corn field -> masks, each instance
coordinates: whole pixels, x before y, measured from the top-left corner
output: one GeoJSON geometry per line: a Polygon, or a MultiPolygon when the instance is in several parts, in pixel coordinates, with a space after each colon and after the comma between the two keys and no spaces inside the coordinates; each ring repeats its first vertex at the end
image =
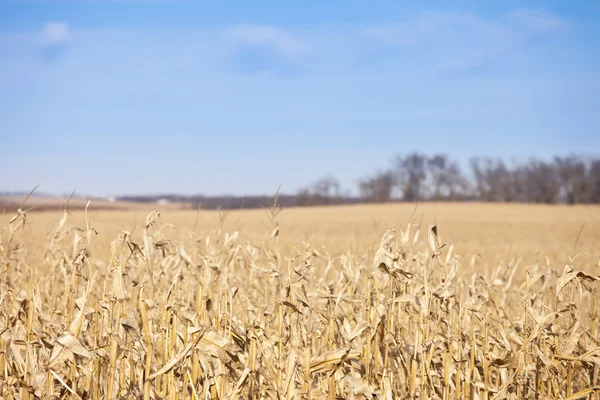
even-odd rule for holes
{"type": "Polygon", "coordinates": [[[86,213],[85,225],[71,224],[68,211],[47,233],[45,243],[38,243],[39,261],[29,262],[29,247],[21,240],[30,215],[21,209],[1,227],[0,257],[0,397],[6,399],[512,399],[600,399],[599,262],[575,256],[558,264],[540,262],[527,268],[516,261],[475,269],[478,258],[458,255],[450,240],[445,241],[443,225],[420,226],[412,219],[400,228],[387,230],[371,255],[350,250],[331,255],[321,244],[299,240],[291,252],[281,252],[280,208],[275,203],[268,213],[264,237],[258,243],[242,242],[238,232],[220,230],[213,235],[188,234],[187,246],[169,236],[158,212],[150,212],[136,235],[124,230],[111,239],[105,255],[92,253],[92,244],[101,234],[86,213]]]}

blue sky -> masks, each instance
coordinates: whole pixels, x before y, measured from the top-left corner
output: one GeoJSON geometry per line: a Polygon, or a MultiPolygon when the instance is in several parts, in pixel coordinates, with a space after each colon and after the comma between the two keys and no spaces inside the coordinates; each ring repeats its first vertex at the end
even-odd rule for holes
{"type": "Polygon", "coordinates": [[[546,158],[556,154],[598,155],[600,148],[600,2],[532,1],[301,1],[222,1],[18,1],[0,0],[0,156],[5,170],[0,176],[0,190],[27,190],[39,183],[43,192],[100,195],[169,192],[217,194],[271,194],[281,183],[283,192],[290,192],[330,172],[348,189],[354,189],[356,179],[386,167],[394,154],[418,150],[426,153],[445,152],[465,165],[471,155],[546,158]]]}

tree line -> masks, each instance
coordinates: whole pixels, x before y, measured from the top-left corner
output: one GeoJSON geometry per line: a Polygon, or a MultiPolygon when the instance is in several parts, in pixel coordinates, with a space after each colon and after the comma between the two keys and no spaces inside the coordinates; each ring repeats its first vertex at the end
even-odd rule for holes
{"type": "Polygon", "coordinates": [[[466,173],[456,161],[443,154],[427,155],[417,152],[404,155],[398,155],[393,158],[388,168],[376,172],[357,181],[359,198],[353,198],[341,188],[339,181],[332,176],[327,176],[298,191],[295,203],[301,206],[352,203],[356,202],[423,201],[488,201],[493,202],[556,203],[600,203],[600,159],[586,158],[575,155],[555,157],[548,161],[533,159],[524,162],[508,164],[500,158],[478,157],[472,158],[469,163],[469,169],[466,173]]]}
{"type": "MultiPolygon", "coordinates": [[[[526,161],[508,163],[499,158],[481,157],[472,158],[465,169],[456,161],[444,154],[426,155],[418,151],[402,155],[396,155],[386,167],[356,181],[356,194],[342,187],[338,179],[330,174],[301,189],[296,193],[280,194],[277,199],[280,205],[286,207],[366,203],[379,203],[395,201],[465,201],[580,204],[578,203],[600,203],[600,159],[574,155],[554,157],[548,160],[530,159],[526,161]]],[[[270,207],[274,198],[268,195],[256,196],[237,196],[229,195],[217,196],[165,194],[120,196],[116,200],[154,203],[158,201],[169,201],[189,208],[220,209],[258,208],[270,207]]],[[[16,210],[20,203],[14,200],[15,196],[24,195],[17,193],[0,193],[0,210],[16,210]]],[[[37,210],[63,206],[58,203],[37,206],[37,210]]]]}
{"type": "MultiPolygon", "coordinates": [[[[344,188],[334,176],[328,175],[299,190],[295,193],[279,194],[278,203],[286,207],[402,201],[410,202],[423,201],[478,201],[491,202],[558,203],[574,204],[579,203],[600,203],[600,159],[574,155],[555,157],[549,160],[530,159],[526,161],[508,163],[499,158],[477,157],[470,159],[466,168],[462,168],[458,162],[443,154],[428,155],[418,152],[396,155],[386,167],[355,181],[357,195],[344,188]]],[[[272,196],[218,196],[162,194],[158,195],[123,196],[116,199],[124,201],[153,202],[165,200],[187,204],[190,208],[219,209],[259,208],[269,207],[273,200],[272,196]]]]}

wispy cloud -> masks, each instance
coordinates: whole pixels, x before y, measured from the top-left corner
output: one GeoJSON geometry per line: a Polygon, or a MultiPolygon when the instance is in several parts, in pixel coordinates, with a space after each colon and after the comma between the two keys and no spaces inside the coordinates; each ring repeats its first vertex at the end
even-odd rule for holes
{"type": "Polygon", "coordinates": [[[360,34],[366,48],[370,48],[380,57],[409,57],[413,53],[440,69],[453,72],[466,71],[470,73],[481,72],[484,65],[490,66],[500,58],[527,45],[533,38],[558,32],[567,25],[565,21],[542,10],[519,9],[507,14],[499,15],[494,18],[488,18],[465,12],[425,12],[398,22],[371,26],[363,29],[360,34]]]}
{"type": "Polygon", "coordinates": [[[523,28],[537,34],[542,34],[554,32],[565,28],[567,25],[566,21],[558,17],[552,15],[541,9],[518,9],[511,13],[511,17],[515,24],[519,25],[523,28]]]}
{"type": "Polygon", "coordinates": [[[228,27],[224,30],[223,35],[226,41],[226,47],[228,48],[229,60],[236,69],[249,73],[264,72],[273,72],[285,75],[296,74],[299,69],[297,64],[298,58],[305,50],[305,43],[295,36],[275,27],[266,25],[252,25],[245,24],[228,27]]]}
{"type": "Polygon", "coordinates": [[[59,56],[65,52],[68,44],[71,39],[71,35],[69,27],[66,22],[47,22],[42,29],[40,40],[41,44],[41,51],[42,57],[45,63],[50,63],[58,59],[59,56]]]}
{"type": "Polygon", "coordinates": [[[283,31],[274,27],[265,25],[252,25],[245,24],[238,25],[225,29],[225,35],[235,46],[242,47],[267,48],[275,51],[283,55],[292,56],[300,54],[304,48],[302,41],[283,31]]]}
{"type": "Polygon", "coordinates": [[[427,41],[434,40],[441,32],[445,30],[445,25],[449,22],[456,19],[458,15],[448,14],[429,13],[401,21],[376,25],[365,28],[360,32],[363,39],[369,40],[374,44],[385,47],[402,47],[415,45],[427,41]]]}
{"type": "Polygon", "coordinates": [[[70,32],[68,24],[64,22],[49,22],[43,27],[42,34],[42,44],[46,46],[57,46],[66,44],[70,39],[70,32]]]}

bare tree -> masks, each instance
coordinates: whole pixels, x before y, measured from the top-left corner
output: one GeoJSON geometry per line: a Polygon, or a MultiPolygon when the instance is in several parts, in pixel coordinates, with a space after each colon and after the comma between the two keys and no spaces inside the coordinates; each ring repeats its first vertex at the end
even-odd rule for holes
{"type": "Polygon", "coordinates": [[[475,186],[475,192],[477,199],[485,201],[493,201],[493,196],[492,189],[489,180],[489,171],[491,167],[492,161],[488,158],[484,158],[476,157],[471,159],[470,163],[473,174],[475,186]]]}
{"type": "Polygon", "coordinates": [[[308,188],[302,188],[298,190],[297,197],[297,202],[299,206],[309,206],[314,204],[313,194],[311,192],[308,188]]]}
{"type": "Polygon", "coordinates": [[[496,160],[490,172],[489,178],[493,193],[493,198],[497,201],[512,202],[516,201],[516,195],[514,190],[513,175],[503,160],[496,160]]]}
{"type": "Polygon", "coordinates": [[[485,201],[504,201],[508,202],[516,200],[516,195],[514,190],[513,177],[510,171],[502,160],[489,158],[475,158],[471,160],[471,167],[475,181],[476,194],[479,199],[485,201]]]}
{"type": "Polygon", "coordinates": [[[331,175],[327,175],[305,188],[299,189],[297,195],[297,201],[299,205],[311,205],[334,204],[343,202],[343,195],[340,183],[336,178],[331,175]]]}
{"type": "Polygon", "coordinates": [[[560,180],[555,165],[541,161],[531,160],[527,167],[527,192],[526,201],[529,201],[539,203],[547,203],[549,204],[558,202],[560,191],[560,180]]]}
{"type": "Polygon", "coordinates": [[[558,169],[562,194],[565,200],[569,204],[574,204],[584,202],[586,198],[586,191],[589,189],[586,180],[586,164],[576,156],[572,155],[567,157],[555,157],[555,163],[558,169]]]}
{"type": "Polygon", "coordinates": [[[402,193],[402,197],[404,201],[417,201],[423,199],[425,194],[426,166],[427,158],[423,155],[419,153],[412,153],[403,157],[398,155],[395,160],[395,167],[394,171],[396,183],[402,193]]]}
{"type": "Polygon", "coordinates": [[[462,173],[457,163],[448,159],[447,155],[437,154],[427,160],[427,170],[432,189],[431,199],[436,200],[448,199],[452,200],[456,200],[459,195],[464,195],[469,186],[467,180],[462,173]]]}
{"type": "Polygon", "coordinates": [[[432,200],[441,200],[443,196],[443,191],[445,187],[448,187],[448,160],[447,155],[437,154],[427,160],[427,171],[429,175],[432,187],[432,200]]]}
{"type": "MultiPolygon", "coordinates": [[[[394,158],[392,168],[357,181],[361,201],[384,202],[392,200],[396,192],[404,201],[477,199],[483,201],[554,203],[560,202],[575,203],[600,202],[600,159],[586,160],[578,156],[556,157],[551,161],[543,161],[532,159],[526,162],[506,164],[501,158],[480,157],[471,159],[472,180],[467,179],[456,162],[443,154],[436,154],[430,157],[415,152],[405,155],[399,155],[394,158]]],[[[300,205],[335,204],[350,201],[350,196],[341,190],[339,182],[329,174],[298,193],[295,201],[300,205]]]]}
{"type": "Polygon", "coordinates": [[[322,198],[325,204],[329,204],[340,198],[341,188],[339,181],[330,174],[314,183],[313,186],[314,193],[318,196],[322,198]]]}
{"type": "Polygon", "coordinates": [[[590,183],[591,189],[590,191],[589,202],[594,203],[600,203],[600,160],[593,160],[590,164],[589,172],[588,177],[590,183]]]}
{"type": "Polygon", "coordinates": [[[447,168],[446,175],[447,188],[448,190],[447,199],[452,200],[457,200],[462,197],[464,198],[468,193],[470,186],[468,179],[464,175],[456,162],[451,162],[447,168]]]}
{"type": "MultiPolygon", "coordinates": [[[[593,180],[592,166],[593,162],[588,166],[581,158],[574,156],[567,157],[556,157],[553,162],[546,162],[533,159],[527,163],[508,168],[503,161],[486,158],[475,158],[471,160],[471,166],[473,173],[477,198],[486,201],[512,201],[554,203],[562,200],[570,204],[594,201],[593,195],[596,185],[593,180]]],[[[595,167],[600,170],[600,166],[595,167]]]]}
{"type": "Polygon", "coordinates": [[[367,201],[374,202],[386,202],[390,201],[394,185],[394,175],[390,172],[379,172],[372,177],[361,180],[358,184],[361,198],[367,201]]]}

